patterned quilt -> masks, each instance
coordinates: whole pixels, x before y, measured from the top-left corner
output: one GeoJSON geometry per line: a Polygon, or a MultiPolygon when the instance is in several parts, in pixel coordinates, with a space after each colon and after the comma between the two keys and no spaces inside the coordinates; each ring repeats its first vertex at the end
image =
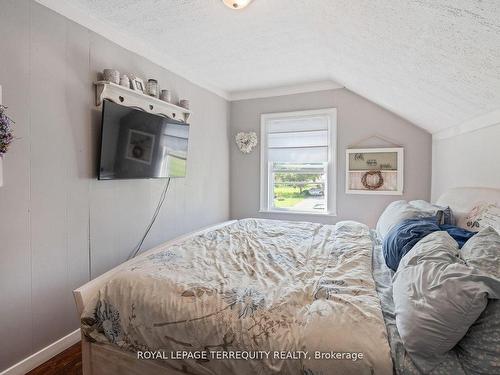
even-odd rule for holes
{"type": "Polygon", "coordinates": [[[184,241],[141,256],[117,272],[102,288],[85,310],[81,318],[83,332],[89,340],[112,345],[136,353],[138,358],[155,358],[166,368],[189,374],[301,374],[314,375],[347,374],[392,374],[392,363],[386,330],[372,274],[372,243],[368,226],[354,222],[341,222],[335,225],[267,220],[245,219],[213,231],[191,237],[184,241]]]}

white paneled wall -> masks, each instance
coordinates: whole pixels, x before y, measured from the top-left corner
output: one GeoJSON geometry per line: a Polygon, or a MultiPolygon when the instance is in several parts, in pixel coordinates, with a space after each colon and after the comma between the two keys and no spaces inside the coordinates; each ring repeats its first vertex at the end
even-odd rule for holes
{"type": "Polygon", "coordinates": [[[474,187],[483,187],[500,188],[500,180],[499,166],[500,158],[500,148],[498,144],[500,137],[500,122],[487,127],[449,137],[433,137],[433,164],[432,197],[434,201],[449,188],[465,186],[474,187]]]}

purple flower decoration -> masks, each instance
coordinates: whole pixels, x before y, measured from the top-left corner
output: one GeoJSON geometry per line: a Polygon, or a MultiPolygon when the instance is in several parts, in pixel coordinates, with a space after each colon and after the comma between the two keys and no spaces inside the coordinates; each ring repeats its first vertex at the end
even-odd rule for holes
{"type": "Polygon", "coordinates": [[[7,151],[10,145],[14,138],[12,131],[12,126],[13,122],[5,113],[6,107],[0,105],[0,157],[2,157],[7,151]]]}

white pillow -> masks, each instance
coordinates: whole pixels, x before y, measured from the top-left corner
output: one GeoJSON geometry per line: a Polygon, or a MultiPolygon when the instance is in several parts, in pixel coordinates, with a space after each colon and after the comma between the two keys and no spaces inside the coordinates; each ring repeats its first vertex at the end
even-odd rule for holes
{"type": "Polygon", "coordinates": [[[416,208],[429,213],[429,216],[439,216],[439,224],[455,224],[451,210],[449,206],[447,207],[432,204],[424,200],[414,200],[409,202],[409,204],[416,208]]]}
{"type": "Polygon", "coordinates": [[[432,204],[424,200],[414,200],[409,202],[410,205],[422,211],[427,211],[432,214],[435,215],[441,210],[445,208],[443,208],[432,204]]]}
{"type": "Polygon", "coordinates": [[[479,270],[469,266],[459,258],[458,244],[448,233],[439,231],[427,236],[416,244],[402,259],[393,280],[393,294],[395,306],[396,324],[404,345],[416,366],[424,373],[429,373],[444,360],[447,354],[460,340],[485,309],[488,298],[500,298],[500,280],[483,273],[479,270]]]}
{"type": "Polygon", "coordinates": [[[481,218],[480,227],[482,229],[490,227],[494,229],[498,232],[500,232],[500,207],[499,207],[495,205],[490,205],[486,211],[483,214],[481,218]]]}
{"type": "Polygon", "coordinates": [[[491,227],[500,232],[500,207],[493,204],[483,202],[476,204],[473,208],[467,215],[460,218],[458,222],[458,226],[468,230],[477,232],[485,228],[491,227]]]}
{"type": "Polygon", "coordinates": [[[405,200],[400,200],[392,202],[388,205],[380,217],[377,223],[376,230],[381,238],[384,239],[387,234],[394,226],[407,219],[413,219],[431,216],[433,215],[432,212],[427,211],[423,211],[411,205],[405,200]]]}

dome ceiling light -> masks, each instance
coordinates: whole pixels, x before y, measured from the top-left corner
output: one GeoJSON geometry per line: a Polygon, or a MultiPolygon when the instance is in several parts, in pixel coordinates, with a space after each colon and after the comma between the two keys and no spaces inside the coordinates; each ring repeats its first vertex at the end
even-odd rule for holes
{"type": "Polygon", "coordinates": [[[251,3],[252,0],[223,0],[223,3],[227,6],[232,9],[242,9],[244,8],[251,3]]]}

